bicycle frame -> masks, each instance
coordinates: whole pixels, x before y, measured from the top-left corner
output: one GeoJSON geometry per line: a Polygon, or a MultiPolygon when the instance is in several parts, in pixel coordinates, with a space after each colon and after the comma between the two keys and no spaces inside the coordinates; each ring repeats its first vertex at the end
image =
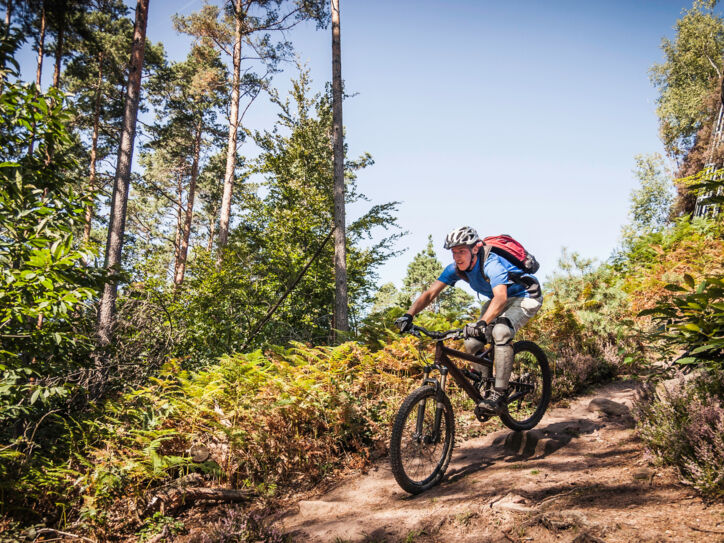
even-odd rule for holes
{"type": "Polygon", "coordinates": [[[470,380],[466,377],[449,357],[451,356],[484,366],[488,366],[490,370],[489,375],[492,374],[492,368],[493,362],[487,356],[493,348],[488,348],[481,354],[477,356],[445,346],[442,341],[436,341],[435,362],[433,366],[429,366],[424,369],[425,377],[423,384],[429,383],[437,385],[441,391],[445,391],[446,379],[448,373],[456,382],[477,405],[482,399],[482,397],[477,389],[471,384],[470,380]],[[441,373],[441,378],[439,383],[435,380],[429,378],[429,372],[435,368],[439,369],[441,373]]]}
{"type": "MultiPolygon", "coordinates": [[[[442,340],[437,340],[436,345],[434,364],[424,368],[424,374],[423,385],[428,384],[433,385],[438,391],[445,392],[448,373],[453,379],[477,405],[482,399],[480,392],[462,372],[450,358],[450,356],[488,367],[488,375],[492,375],[493,360],[488,356],[494,348],[490,346],[477,356],[445,346],[442,340]],[[441,376],[439,381],[430,377],[430,372],[434,369],[439,369],[441,376]]],[[[507,398],[507,403],[512,403],[534,389],[531,385],[518,381],[512,381],[508,384],[514,392],[507,398]]],[[[434,423],[435,441],[439,438],[439,432],[442,413],[442,404],[438,402],[434,423]]],[[[418,409],[418,418],[416,428],[418,436],[422,437],[422,420],[425,406],[423,402],[418,409]]]]}

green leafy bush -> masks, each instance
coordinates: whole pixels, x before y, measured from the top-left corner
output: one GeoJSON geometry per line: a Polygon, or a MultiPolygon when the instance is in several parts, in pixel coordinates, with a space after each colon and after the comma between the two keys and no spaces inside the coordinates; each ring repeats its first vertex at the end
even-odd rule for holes
{"type": "Polygon", "coordinates": [[[661,327],[654,333],[654,338],[659,340],[670,349],[685,349],[687,354],[676,361],[680,364],[705,364],[720,367],[724,367],[724,276],[707,277],[697,285],[693,277],[687,274],[684,277],[684,285],[669,284],[665,287],[668,291],[679,294],[660,300],[653,308],[640,312],[639,316],[651,315],[654,321],[660,323],[661,327]]]}
{"type": "Polygon", "coordinates": [[[79,169],[71,150],[73,143],[67,128],[71,113],[61,92],[53,87],[43,94],[36,86],[16,82],[13,55],[18,35],[13,31],[0,33],[0,65],[5,67],[0,104],[0,492],[7,507],[12,510],[20,501],[37,499],[44,503],[54,503],[59,491],[47,482],[55,478],[54,463],[68,453],[72,436],[66,435],[69,406],[83,402],[91,366],[93,302],[107,277],[104,273],[85,264],[94,257],[87,249],[78,246],[74,235],[83,224],[86,199],[73,190],[79,169]]]}

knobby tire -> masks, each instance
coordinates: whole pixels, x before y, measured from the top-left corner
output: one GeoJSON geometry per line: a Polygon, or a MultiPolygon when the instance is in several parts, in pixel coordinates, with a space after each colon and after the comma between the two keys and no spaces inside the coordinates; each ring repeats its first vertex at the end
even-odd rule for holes
{"type": "Polygon", "coordinates": [[[412,494],[418,494],[438,484],[442,479],[450,461],[454,445],[454,416],[450,400],[444,392],[437,392],[433,386],[422,386],[411,393],[403,402],[394,421],[390,446],[390,459],[393,474],[400,487],[412,494]],[[442,413],[439,439],[431,442],[436,409],[438,402],[442,404],[442,413]],[[415,436],[418,408],[424,400],[423,432],[421,436],[415,436]]]}
{"type": "Polygon", "coordinates": [[[520,402],[514,401],[508,404],[500,414],[501,421],[509,428],[515,431],[529,430],[537,425],[545,413],[550,401],[551,395],[552,379],[547,357],[540,347],[534,343],[529,341],[514,342],[514,357],[513,369],[510,380],[512,393],[517,378],[526,373],[530,373],[529,381],[536,383],[534,392],[524,396],[520,402]],[[531,411],[527,418],[520,418],[519,410],[523,404],[526,411],[531,411]]]}

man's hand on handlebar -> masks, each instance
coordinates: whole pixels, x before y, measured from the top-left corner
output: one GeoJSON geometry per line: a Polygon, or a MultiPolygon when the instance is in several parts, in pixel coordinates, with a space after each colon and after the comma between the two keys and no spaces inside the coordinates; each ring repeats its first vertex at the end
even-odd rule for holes
{"type": "Polygon", "coordinates": [[[399,329],[400,333],[404,333],[410,331],[413,325],[413,315],[407,313],[395,320],[395,324],[399,329]]]}
{"type": "Polygon", "coordinates": [[[492,325],[489,325],[483,320],[472,323],[469,323],[464,326],[463,331],[464,336],[466,339],[471,338],[490,343],[492,339],[492,325]]]}

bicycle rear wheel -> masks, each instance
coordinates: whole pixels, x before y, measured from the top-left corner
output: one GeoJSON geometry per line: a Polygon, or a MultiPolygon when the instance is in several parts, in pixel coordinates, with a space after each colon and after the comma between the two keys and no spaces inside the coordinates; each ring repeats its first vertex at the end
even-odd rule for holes
{"type": "Polygon", "coordinates": [[[423,386],[411,393],[404,401],[397,414],[393,427],[390,445],[390,458],[392,471],[398,484],[406,491],[413,494],[418,494],[434,486],[442,479],[450,461],[454,444],[454,416],[449,398],[442,392],[438,394],[432,386],[423,386]]]}
{"type": "Polygon", "coordinates": [[[527,430],[536,426],[543,416],[549,404],[551,395],[551,375],[546,355],[538,345],[529,341],[521,341],[514,344],[514,359],[512,371],[509,383],[509,399],[507,404],[500,415],[502,422],[511,429],[517,431],[527,430]]]}

